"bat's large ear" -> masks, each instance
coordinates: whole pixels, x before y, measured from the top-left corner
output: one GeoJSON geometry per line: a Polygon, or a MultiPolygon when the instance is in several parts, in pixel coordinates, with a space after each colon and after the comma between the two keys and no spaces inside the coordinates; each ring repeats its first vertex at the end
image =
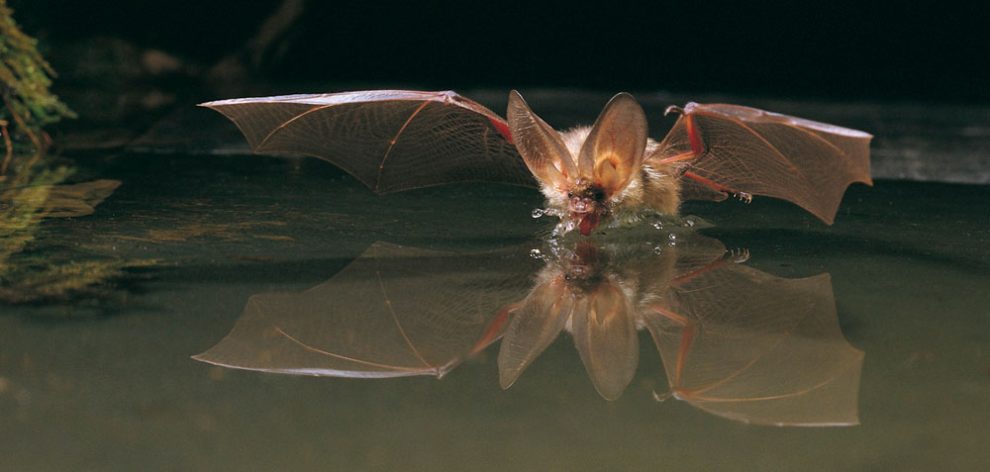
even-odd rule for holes
{"type": "Polygon", "coordinates": [[[600,114],[580,151],[578,165],[581,177],[599,184],[608,195],[612,195],[622,190],[641,167],[647,142],[648,127],[644,111],[632,96],[627,93],[619,93],[611,99],[600,114]]]}
{"type": "Polygon", "coordinates": [[[507,115],[508,124],[514,141],[528,168],[541,183],[563,190],[577,178],[577,169],[570,153],[561,139],[560,134],[532,112],[520,94],[514,90],[509,95],[507,115]]]}

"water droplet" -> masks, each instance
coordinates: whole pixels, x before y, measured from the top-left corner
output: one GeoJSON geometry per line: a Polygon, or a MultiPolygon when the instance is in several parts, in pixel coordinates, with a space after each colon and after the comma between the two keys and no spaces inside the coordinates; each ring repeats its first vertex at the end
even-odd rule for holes
{"type": "Polygon", "coordinates": [[[542,258],[542,254],[540,250],[538,249],[532,249],[530,252],[530,256],[534,258],[538,259],[542,258]]]}
{"type": "Polygon", "coordinates": [[[687,227],[692,227],[696,224],[695,223],[694,219],[690,218],[686,218],[688,219],[685,219],[684,224],[687,227]]]}
{"type": "Polygon", "coordinates": [[[543,209],[537,208],[532,210],[531,214],[532,218],[537,219],[543,217],[546,213],[547,212],[543,209]]]}
{"type": "Polygon", "coordinates": [[[657,246],[653,248],[653,250],[654,254],[659,255],[663,254],[663,250],[662,246],[657,246]]]}
{"type": "Polygon", "coordinates": [[[677,239],[677,235],[673,233],[669,233],[671,234],[668,234],[668,238],[670,241],[674,241],[677,239]]]}
{"type": "Polygon", "coordinates": [[[663,226],[662,222],[658,222],[660,221],[653,223],[653,227],[658,230],[662,230],[663,228],[663,226]]]}

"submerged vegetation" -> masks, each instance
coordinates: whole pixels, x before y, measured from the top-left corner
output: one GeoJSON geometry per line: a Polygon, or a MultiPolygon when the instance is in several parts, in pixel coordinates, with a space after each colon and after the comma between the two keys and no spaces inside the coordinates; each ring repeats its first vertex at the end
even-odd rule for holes
{"type": "Polygon", "coordinates": [[[125,268],[148,264],[148,261],[128,261],[104,258],[81,261],[78,254],[66,254],[40,238],[42,223],[46,218],[82,216],[92,213],[94,207],[114,191],[120,182],[103,180],[73,185],[60,185],[74,172],[71,167],[57,164],[48,151],[51,141],[43,127],[76,115],[49,90],[56,73],[37,50],[37,41],[19,29],[5,0],[0,0],[0,131],[2,135],[0,167],[0,303],[22,303],[64,299],[80,295],[98,293],[107,281],[123,277],[125,268]]]}

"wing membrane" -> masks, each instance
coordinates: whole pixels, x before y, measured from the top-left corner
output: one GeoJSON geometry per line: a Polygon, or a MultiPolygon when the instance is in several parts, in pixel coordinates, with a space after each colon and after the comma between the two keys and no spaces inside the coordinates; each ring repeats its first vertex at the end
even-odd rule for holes
{"type": "Polygon", "coordinates": [[[505,120],[481,105],[452,92],[432,92],[382,90],[369,91],[222,100],[201,104],[223,114],[237,125],[255,152],[264,153],[315,156],[337,165],[378,193],[383,193],[464,181],[490,181],[529,186],[536,184],[513,144],[505,120]]]}
{"type": "Polygon", "coordinates": [[[427,375],[442,376],[469,355],[500,306],[519,298],[527,288],[529,267],[526,260],[513,259],[500,252],[459,255],[376,243],[354,262],[325,283],[301,293],[281,293],[256,295],[250,298],[240,318],[227,337],[195,359],[227,367],[290,374],[369,378],[427,375]]]}
{"type": "Polygon", "coordinates": [[[872,135],[859,131],[736,105],[689,103],[652,159],[662,160],[692,152],[697,156],[682,167],[682,198],[687,199],[720,200],[733,193],[770,196],[790,201],[800,206],[828,224],[832,223],[846,188],[854,182],[872,184],[869,166],[869,145],[872,135]]]}
{"type": "Polygon", "coordinates": [[[744,422],[772,425],[817,426],[858,424],[858,389],[864,353],[849,345],[839,329],[829,275],[825,274],[803,279],[781,279],[748,267],[730,264],[672,285],[666,312],[647,317],[645,321],[659,348],[673,393],[676,397],[712,414],[744,422]]]}

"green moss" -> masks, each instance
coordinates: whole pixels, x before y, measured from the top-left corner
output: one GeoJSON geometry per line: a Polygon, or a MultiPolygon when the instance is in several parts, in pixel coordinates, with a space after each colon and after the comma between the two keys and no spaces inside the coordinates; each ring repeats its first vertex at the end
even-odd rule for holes
{"type": "Polygon", "coordinates": [[[21,31],[12,16],[12,11],[7,5],[5,0],[0,0],[0,81],[3,85],[3,95],[8,115],[18,117],[24,125],[37,132],[44,126],[58,121],[62,118],[75,116],[73,112],[54,95],[49,91],[55,72],[37,50],[37,41],[21,31]]]}
{"type": "Polygon", "coordinates": [[[156,264],[150,260],[126,260],[80,254],[51,241],[39,240],[38,235],[45,218],[64,216],[83,216],[92,212],[92,208],[115,190],[119,182],[103,180],[73,185],[60,185],[73,173],[70,167],[54,165],[46,152],[49,139],[42,127],[76,115],[49,90],[55,73],[37,50],[37,42],[19,29],[5,0],[0,0],[0,135],[0,231],[0,303],[37,303],[107,295],[114,281],[127,277],[128,269],[156,264]]]}

